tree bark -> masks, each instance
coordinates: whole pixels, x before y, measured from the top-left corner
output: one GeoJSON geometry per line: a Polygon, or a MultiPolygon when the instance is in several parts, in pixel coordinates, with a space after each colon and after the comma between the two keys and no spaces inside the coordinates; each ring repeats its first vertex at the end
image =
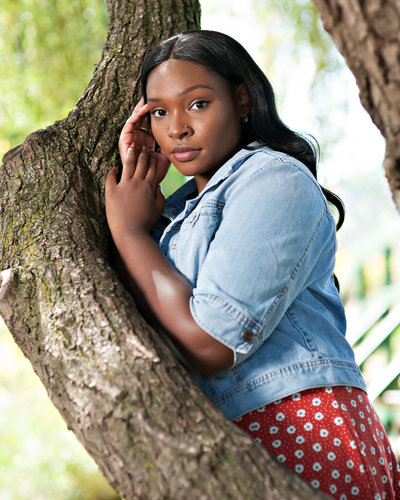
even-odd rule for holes
{"type": "Polygon", "coordinates": [[[200,8],[197,0],[108,0],[110,28],[101,60],[86,91],[68,117],[44,130],[39,130],[30,135],[23,144],[5,155],[0,178],[0,270],[0,311],[15,340],[30,361],[68,426],[96,461],[106,478],[126,500],[143,498],[200,499],[212,498],[231,499],[303,499],[324,497],[275,460],[262,448],[227,420],[191,381],[187,373],[138,313],[132,298],[121,285],[108,262],[109,235],[104,214],[103,191],[105,173],[117,160],[117,136],[139,95],[137,81],[141,63],[148,47],[180,30],[199,27],[200,8]]]}
{"type": "Polygon", "coordinates": [[[400,211],[400,0],[313,0],[320,12],[325,29],[332,35],[339,49],[356,79],[360,92],[360,98],[363,105],[382,134],[386,139],[386,150],[384,164],[385,171],[395,204],[400,211]]]}

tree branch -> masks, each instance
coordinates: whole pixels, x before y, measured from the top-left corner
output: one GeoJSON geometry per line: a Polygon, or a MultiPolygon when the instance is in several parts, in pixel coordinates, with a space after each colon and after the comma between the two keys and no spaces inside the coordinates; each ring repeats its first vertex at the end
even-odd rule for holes
{"type": "Polygon", "coordinates": [[[331,34],[355,77],[360,90],[360,98],[363,105],[387,141],[384,165],[385,171],[395,204],[400,211],[400,68],[399,61],[400,3],[393,0],[374,0],[366,2],[361,0],[313,0],[320,12],[325,29],[331,34]]]}
{"type": "Polygon", "coordinates": [[[191,498],[254,499],[304,499],[324,497],[269,456],[267,452],[227,420],[221,413],[190,380],[189,375],[138,313],[132,298],[119,282],[108,261],[108,232],[104,215],[103,188],[105,173],[117,160],[117,141],[119,132],[139,94],[137,83],[141,63],[147,48],[166,36],[198,25],[199,7],[197,0],[109,0],[110,28],[101,60],[86,91],[68,117],[46,129],[32,133],[24,143],[5,155],[0,180],[0,269],[9,269],[1,274],[1,312],[16,341],[45,385],[49,395],[70,428],[93,457],[108,480],[125,499],[171,498],[175,500],[191,498]]]}

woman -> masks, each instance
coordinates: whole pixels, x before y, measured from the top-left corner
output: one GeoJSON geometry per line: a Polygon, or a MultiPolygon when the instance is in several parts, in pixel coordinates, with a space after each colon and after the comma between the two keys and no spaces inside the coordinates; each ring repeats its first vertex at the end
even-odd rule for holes
{"type": "Polygon", "coordinates": [[[149,51],[141,76],[144,97],[122,130],[119,146],[123,167],[120,183],[114,167],[106,180],[106,210],[111,233],[143,313],[169,335],[199,385],[228,417],[314,486],[337,498],[395,498],[400,495],[398,466],[383,429],[367,397],[365,385],[345,335],[345,316],[333,274],[336,247],[335,224],[327,200],[334,204],[343,220],[343,208],[339,199],[320,187],[316,179],[316,153],[310,142],[285,126],[278,116],[270,83],[242,46],[226,35],[207,31],[191,31],[169,39],[149,51]],[[159,186],[170,162],[190,180],[165,201],[159,186]],[[162,152],[153,153],[154,139],[162,152]]]}

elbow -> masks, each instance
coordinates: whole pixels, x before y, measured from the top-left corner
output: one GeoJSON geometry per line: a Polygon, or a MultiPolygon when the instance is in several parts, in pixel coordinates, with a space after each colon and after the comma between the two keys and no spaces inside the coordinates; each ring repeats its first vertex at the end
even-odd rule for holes
{"type": "Polygon", "coordinates": [[[193,372],[199,375],[213,375],[228,370],[233,366],[234,360],[234,354],[232,350],[226,346],[218,342],[219,345],[214,347],[213,349],[207,348],[203,349],[202,352],[196,352],[195,356],[190,356],[190,359],[187,359],[189,367],[193,372]]]}
{"type": "Polygon", "coordinates": [[[222,372],[227,370],[229,367],[210,366],[210,365],[196,363],[194,364],[189,365],[190,370],[194,373],[198,375],[203,376],[215,375],[222,372]]]}
{"type": "Polygon", "coordinates": [[[190,311],[188,303],[186,302],[181,315],[176,314],[171,323],[165,326],[187,363],[191,371],[200,375],[210,375],[225,371],[232,367],[234,360],[234,354],[233,350],[215,338],[200,327],[194,319],[190,311]]]}

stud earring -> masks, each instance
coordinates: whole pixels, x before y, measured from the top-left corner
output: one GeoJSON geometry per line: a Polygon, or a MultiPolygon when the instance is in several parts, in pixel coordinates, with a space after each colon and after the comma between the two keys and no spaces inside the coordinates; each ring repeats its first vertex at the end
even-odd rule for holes
{"type": "Polygon", "coordinates": [[[242,123],[248,123],[249,119],[248,121],[248,117],[247,114],[242,117],[241,118],[242,123]]]}

